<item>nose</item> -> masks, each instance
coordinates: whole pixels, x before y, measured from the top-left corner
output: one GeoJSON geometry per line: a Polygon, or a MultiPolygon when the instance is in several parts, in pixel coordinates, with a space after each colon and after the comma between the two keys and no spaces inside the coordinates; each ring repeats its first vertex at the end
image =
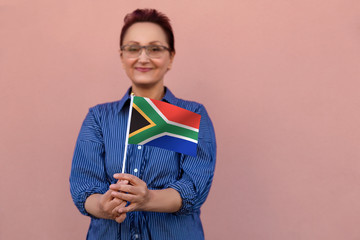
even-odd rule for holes
{"type": "Polygon", "coordinates": [[[148,62],[149,60],[149,58],[146,53],[146,50],[143,48],[141,51],[139,56],[138,59],[139,62],[148,62]]]}

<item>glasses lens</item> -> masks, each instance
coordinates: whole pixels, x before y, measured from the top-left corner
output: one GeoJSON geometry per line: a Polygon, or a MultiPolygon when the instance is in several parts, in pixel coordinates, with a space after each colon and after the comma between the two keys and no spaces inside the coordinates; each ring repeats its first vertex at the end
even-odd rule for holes
{"type": "Polygon", "coordinates": [[[148,56],[152,58],[158,58],[162,56],[165,50],[162,46],[151,45],[153,46],[148,46],[146,47],[147,53],[148,56]]]}
{"type": "Polygon", "coordinates": [[[138,57],[140,53],[141,49],[141,47],[137,45],[129,45],[124,48],[124,53],[125,53],[127,57],[132,57],[130,58],[137,57],[138,57]]]}
{"type": "Polygon", "coordinates": [[[161,58],[166,50],[167,49],[163,46],[154,45],[144,46],[146,47],[139,46],[141,45],[127,45],[123,47],[122,50],[123,51],[125,56],[131,58],[136,58],[140,56],[142,49],[143,48],[145,48],[146,52],[146,55],[151,58],[161,58]]]}

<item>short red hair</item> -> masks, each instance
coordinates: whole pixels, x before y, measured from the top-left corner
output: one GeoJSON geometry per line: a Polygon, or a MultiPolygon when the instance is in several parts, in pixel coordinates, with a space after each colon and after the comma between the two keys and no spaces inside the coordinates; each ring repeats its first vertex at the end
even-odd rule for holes
{"type": "Polygon", "coordinates": [[[131,13],[127,14],[124,19],[124,24],[121,31],[120,40],[120,48],[123,44],[123,40],[126,33],[130,26],[131,27],[134,23],[141,22],[149,22],[154,23],[158,25],[162,28],[165,33],[169,47],[170,51],[171,52],[175,53],[174,40],[174,36],[172,28],[170,23],[170,19],[164,14],[160,12],[155,9],[137,9],[131,13]]]}

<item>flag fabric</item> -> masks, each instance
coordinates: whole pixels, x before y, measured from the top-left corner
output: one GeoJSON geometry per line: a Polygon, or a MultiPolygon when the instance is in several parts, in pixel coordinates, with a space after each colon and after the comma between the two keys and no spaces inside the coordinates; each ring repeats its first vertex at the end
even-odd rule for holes
{"type": "Polygon", "coordinates": [[[130,125],[128,143],[131,144],[146,145],[158,147],[189,155],[196,156],[200,121],[201,115],[168,103],[143,97],[133,96],[133,101],[130,121],[130,125]]]}

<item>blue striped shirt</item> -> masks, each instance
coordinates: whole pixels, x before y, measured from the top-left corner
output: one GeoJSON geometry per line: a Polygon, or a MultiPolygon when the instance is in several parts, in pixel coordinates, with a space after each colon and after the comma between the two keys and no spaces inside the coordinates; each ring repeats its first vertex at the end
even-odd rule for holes
{"type": "Polygon", "coordinates": [[[122,161],[130,101],[129,90],[120,101],[102,104],[90,108],[81,128],[75,149],[70,178],[70,188],[73,200],[79,211],[83,214],[91,217],[91,221],[86,239],[112,239],[131,240],[135,239],[152,240],[168,240],[185,239],[190,240],[205,239],[200,218],[200,208],[206,199],[209,192],[213,177],[216,157],[216,144],[214,131],[212,123],[203,105],[193,102],[178,99],[167,88],[163,101],[192,111],[201,114],[201,118],[197,156],[194,157],[155,147],[135,145],[128,145],[128,150],[125,171],[138,177],[146,183],[149,189],[161,189],[172,188],[178,191],[182,199],[182,207],[178,212],[172,213],[146,212],[129,212],[124,222],[120,224],[113,220],[101,219],[91,216],[86,212],[84,205],[86,198],[91,195],[97,193],[103,194],[109,189],[109,185],[118,181],[113,178],[113,174],[122,172],[122,161]]]}

